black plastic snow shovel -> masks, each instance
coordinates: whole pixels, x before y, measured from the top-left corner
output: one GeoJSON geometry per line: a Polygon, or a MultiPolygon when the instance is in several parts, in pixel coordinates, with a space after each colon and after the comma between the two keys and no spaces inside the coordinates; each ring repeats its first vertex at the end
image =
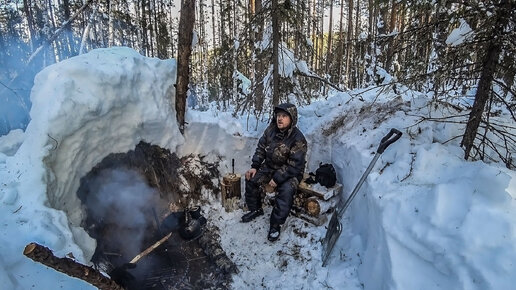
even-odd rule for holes
{"type": "Polygon", "coordinates": [[[378,159],[388,146],[395,142],[400,138],[402,134],[399,130],[392,128],[386,136],[382,138],[379,146],[373,159],[350,195],[343,205],[341,207],[341,203],[338,204],[335,211],[331,217],[325,237],[322,243],[323,249],[322,253],[323,267],[326,266],[329,257],[337,240],[339,238],[342,231],[342,227],[340,220],[345,211],[358,192],[367,177],[378,159]]]}

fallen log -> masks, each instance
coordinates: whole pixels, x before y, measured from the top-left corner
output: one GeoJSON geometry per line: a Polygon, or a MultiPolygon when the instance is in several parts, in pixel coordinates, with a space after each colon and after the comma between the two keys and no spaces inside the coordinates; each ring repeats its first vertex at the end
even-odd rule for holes
{"type": "Polygon", "coordinates": [[[113,290],[122,290],[124,289],[109,278],[105,276],[97,270],[91,267],[79,263],[69,258],[60,258],[55,256],[49,248],[35,243],[30,243],[25,248],[23,254],[31,259],[44,265],[52,268],[69,276],[77,278],[85,281],[100,289],[113,290]]]}

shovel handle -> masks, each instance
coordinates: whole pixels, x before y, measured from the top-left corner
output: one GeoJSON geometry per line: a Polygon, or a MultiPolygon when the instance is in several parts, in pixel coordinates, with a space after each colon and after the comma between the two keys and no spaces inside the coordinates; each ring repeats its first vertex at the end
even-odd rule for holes
{"type": "Polygon", "coordinates": [[[398,130],[394,128],[392,128],[388,134],[381,139],[381,142],[377,150],[377,153],[382,154],[387,147],[398,140],[402,135],[402,133],[398,130]],[[393,136],[394,134],[394,138],[393,136]]]}

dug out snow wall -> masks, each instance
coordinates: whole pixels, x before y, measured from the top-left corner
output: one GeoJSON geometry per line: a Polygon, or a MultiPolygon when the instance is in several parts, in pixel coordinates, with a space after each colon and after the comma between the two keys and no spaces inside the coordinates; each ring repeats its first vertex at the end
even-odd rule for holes
{"type": "Polygon", "coordinates": [[[175,151],[176,146],[182,143],[184,139],[180,133],[175,119],[174,86],[176,75],[176,65],[174,60],[164,60],[146,58],[129,48],[97,49],[87,54],[72,58],[49,67],[37,75],[31,96],[33,106],[30,114],[32,119],[26,131],[26,138],[31,142],[24,142],[16,154],[32,161],[32,165],[41,176],[41,180],[31,180],[47,192],[48,203],[51,207],[65,211],[70,222],[76,243],[85,251],[85,259],[90,258],[95,246],[79,226],[84,216],[84,211],[76,194],[81,178],[105,157],[111,153],[126,152],[134,148],[141,140],[175,151]]]}

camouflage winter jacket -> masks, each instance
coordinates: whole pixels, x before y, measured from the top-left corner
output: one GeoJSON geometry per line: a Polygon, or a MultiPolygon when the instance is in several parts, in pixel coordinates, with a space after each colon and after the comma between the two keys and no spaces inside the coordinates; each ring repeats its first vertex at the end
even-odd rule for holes
{"type": "Polygon", "coordinates": [[[296,177],[300,182],[303,176],[306,161],[307,143],[303,134],[296,126],[298,117],[296,107],[292,104],[286,103],[275,107],[275,112],[271,124],[269,125],[260,139],[256,150],[252,158],[252,163],[251,167],[259,170],[263,165],[275,171],[272,178],[277,184],[281,184],[292,177],[296,177]],[[281,110],[287,112],[290,116],[292,121],[290,128],[283,132],[278,129],[276,123],[276,110],[281,110]]]}

